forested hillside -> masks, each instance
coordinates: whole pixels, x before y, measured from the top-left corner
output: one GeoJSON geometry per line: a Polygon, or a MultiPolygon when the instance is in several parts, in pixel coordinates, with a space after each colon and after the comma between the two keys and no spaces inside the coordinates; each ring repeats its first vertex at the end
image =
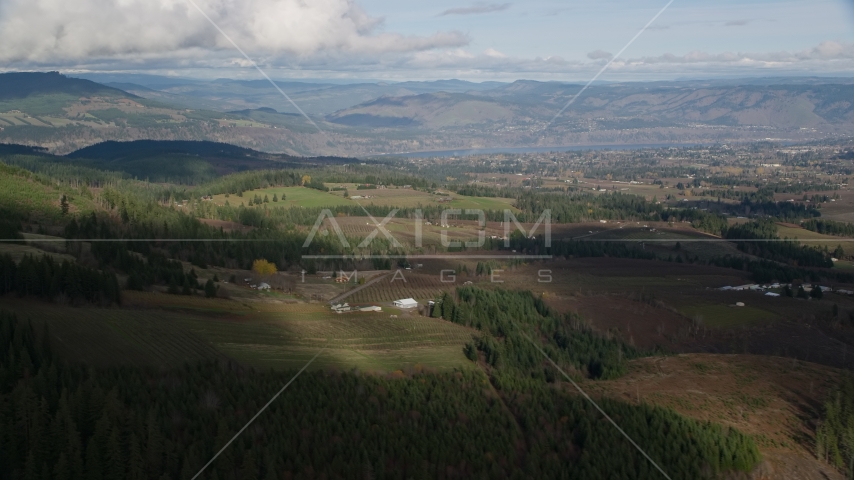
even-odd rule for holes
{"type": "MultiPolygon", "coordinates": [[[[491,393],[486,376],[476,371],[377,375],[320,371],[304,374],[204,472],[202,479],[263,479],[320,477],[409,478],[413,477],[458,478],[660,478],[660,473],[579,396],[535,382],[524,388],[491,393]]],[[[178,370],[127,368],[92,370],[66,363],[51,352],[49,331],[34,331],[30,323],[2,313],[0,321],[0,478],[107,479],[191,478],[293,373],[254,372],[231,364],[190,365],[178,370]]],[[[672,478],[710,478],[728,470],[749,471],[760,458],[752,441],[735,430],[688,420],[668,410],[604,400],[602,405],[672,478]]]]}
{"type": "Polygon", "coordinates": [[[824,405],[824,414],[819,423],[816,433],[816,456],[820,459],[851,475],[854,475],[854,450],[851,440],[854,435],[854,381],[850,377],[845,379],[829,397],[824,405]]]}

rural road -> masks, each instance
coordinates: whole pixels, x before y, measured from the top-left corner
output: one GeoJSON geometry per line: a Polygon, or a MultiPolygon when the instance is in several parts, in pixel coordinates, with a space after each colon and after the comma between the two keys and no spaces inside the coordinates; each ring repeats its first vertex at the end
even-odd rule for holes
{"type": "Polygon", "coordinates": [[[355,288],[345,292],[329,300],[329,303],[332,304],[339,302],[356,293],[364,289],[381,280],[390,274],[390,272],[378,276],[355,288]]]}

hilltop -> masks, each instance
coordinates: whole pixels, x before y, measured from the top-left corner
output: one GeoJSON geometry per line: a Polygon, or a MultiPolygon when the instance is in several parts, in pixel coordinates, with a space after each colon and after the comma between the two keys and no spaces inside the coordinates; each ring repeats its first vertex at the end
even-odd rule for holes
{"type": "Polygon", "coordinates": [[[4,100],[19,99],[40,95],[61,94],[80,96],[103,95],[121,97],[140,98],[124,91],[87,80],[69,77],[54,71],[52,72],[16,72],[0,74],[0,101],[4,100]]]}

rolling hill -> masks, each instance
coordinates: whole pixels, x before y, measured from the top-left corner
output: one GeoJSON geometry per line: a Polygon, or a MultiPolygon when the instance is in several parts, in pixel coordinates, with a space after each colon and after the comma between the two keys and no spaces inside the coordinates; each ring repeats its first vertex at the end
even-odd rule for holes
{"type": "Polygon", "coordinates": [[[18,73],[6,73],[0,74],[0,101],[7,101],[13,99],[21,99],[37,95],[62,94],[78,96],[105,95],[119,97],[131,97],[136,98],[136,96],[115,88],[110,87],[87,80],[68,77],[57,72],[22,72],[18,73]]]}
{"type": "MultiPolygon", "coordinates": [[[[155,99],[150,99],[87,80],[68,77],[55,72],[28,72],[0,74],[0,142],[46,147],[53,153],[66,154],[87,146],[106,141],[153,140],[202,140],[239,144],[245,147],[299,155],[324,151],[322,146],[328,141],[303,119],[279,114],[277,123],[267,123],[241,115],[201,109],[191,109],[155,99]]],[[[130,89],[134,85],[122,84],[130,89]]]]}

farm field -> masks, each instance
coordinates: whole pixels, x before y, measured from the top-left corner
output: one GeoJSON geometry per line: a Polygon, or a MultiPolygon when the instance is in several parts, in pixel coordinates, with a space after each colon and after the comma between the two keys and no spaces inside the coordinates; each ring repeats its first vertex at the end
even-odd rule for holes
{"type": "Polygon", "coordinates": [[[351,304],[379,304],[388,305],[395,300],[406,298],[413,298],[422,302],[436,298],[442,292],[462,283],[462,279],[455,282],[443,283],[438,275],[415,273],[411,271],[401,270],[400,274],[390,275],[347,298],[347,302],[351,304]]]}
{"type": "Polygon", "coordinates": [[[823,247],[827,246],[831,251],[839,244],[844,245],[850,243],[851,238],[823,234],[798,227],[778,223],[778,236],[781,238],[798,239],[802,244],[823,247]]]}
{"type": "Polygon", "coordinates": [[[128,296],[129,308],[73,308],[19,299],[4,299],[4,306],[23,318],[47,324],[61,355],[93,365],[131,365],[175,366],[188,362],[227,357],[247,366],[279,369],[298,368],[321,349],[327,348],[312,367],[390,371],[419,364],[432,368],[466,367],[467,363],[462,352],[462,345],[472,337],[470,330],[443,320],[405,315],[390,319],[390,312],[335,314],[324,304],[263,304],[263,308],[250,310],[240,304],[232,308],[222,308],[229,301],[213,299],[214,308],[204,304],[208,299],[175,296],[175,302],[160,299],[161,308],[150,308],[155,304],[146,298],[148,308],[139,308],[140,299],[145,295],[171,297],[167,295],[149,293],[128,296]]]}

